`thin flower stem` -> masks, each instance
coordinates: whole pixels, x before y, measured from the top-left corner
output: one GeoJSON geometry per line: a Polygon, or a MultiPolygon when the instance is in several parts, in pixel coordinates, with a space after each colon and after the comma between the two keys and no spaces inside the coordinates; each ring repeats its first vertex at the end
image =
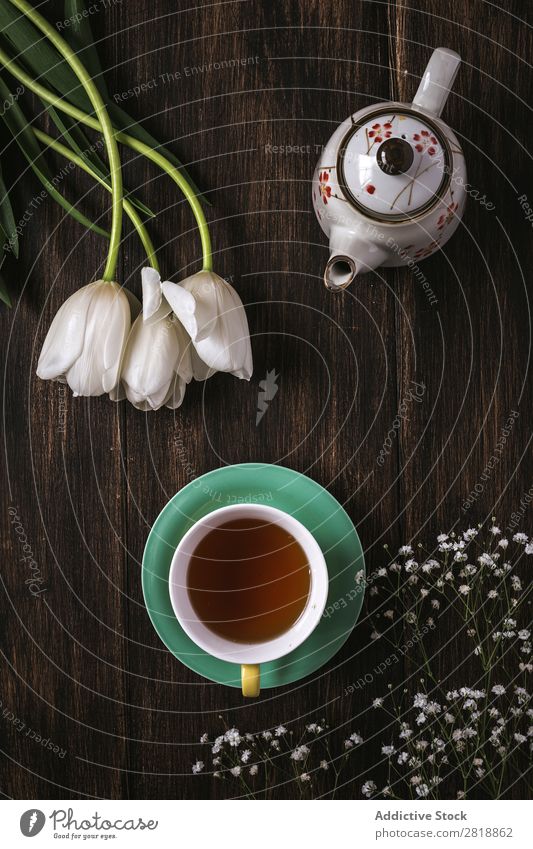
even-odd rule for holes
{"type": "MultiPolygon", "coordinates": [[[[60,142],[36,128],[33,129],[34,134],[38,140],[69,160],[90,175],[105,188],[108,192],[112,192],[112,187],[89,166],[82,157],[76,154],[60,142]]],[[[149,263],[156,271],[160,271],[155,250],[147,230],[135,208],[127,198],[123,198],[123,205],[124,211],[129,217],[137,232],[145,250],[149,263]]]]}
{"type": "Polygon", "coordinates": [[[103,275],[104,280],[113,282],[115,274],[121,237],[123,210],[122,201],[123,193],[120,157],[113,127],[102,97],[83,64],[72,49],[51,24],[26,0],[10,0],[11,4],[30,20],[49,39],[73,70],[87,94],[95,111],[97,123],[104,137],[110,170],[112,190],[112,224],[107,259],[103,275]]]}
{"type": "MultiPolygon", "coordinates": [[[[121,131],[114,131],[117,140],[154,162],[173,179],[183,193],[188,202],[195,217],[199,229],[203,255],[203,270],[212,270],[212,250],[208,226],[198,197],[182,173],[167,160],[164,155],[154,150],[148,145],[121,131]]],[[[4,50],[0,48],[0,60],[11,74],[42,99],[90,128],[99,132],[103,130],[98,119],[92,117],[55,94],[28,75],[4,50]]],[[[23,2],[23,0],[10,0],[10,2],[23,2]]]]}

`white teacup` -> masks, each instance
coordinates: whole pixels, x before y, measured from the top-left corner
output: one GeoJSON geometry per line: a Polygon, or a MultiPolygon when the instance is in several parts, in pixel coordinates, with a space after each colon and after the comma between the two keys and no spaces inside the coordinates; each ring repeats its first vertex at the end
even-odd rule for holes
{"type": "Polygon", "coordinates": [[[306,640],[319,623],[324,609],[328,593],[328,571],[322,551],[311,533],[298,521],[288,514],[276,508],[264,505],[242,503],[220,508],[210,513],[195,523],[183,537],[174,553],[169,574],[169,589],[171,602],[176,616],[183,629],[196,644],[211,655],[225,661],[241,664],[242,691],[244,696],[258,696],[260,688],[260,664],[277,659],[289,653],[306,640]],[[238,643],[227,639],[215,633],[199,619],[191,603],[187,586],[187,573],[191,557],[201,540],[213,529],[229,521],[242,518],[252,518],[276,524],[290,534],[302,548],[308,561],[310,572],[310,588],[306,605],[296,622],[284,633],[266,642],[238,643]]]}

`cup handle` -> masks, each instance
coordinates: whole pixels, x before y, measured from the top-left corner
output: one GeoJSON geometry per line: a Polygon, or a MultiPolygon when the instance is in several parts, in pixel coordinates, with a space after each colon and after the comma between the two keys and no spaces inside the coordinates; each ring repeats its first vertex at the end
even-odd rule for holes
{"type": "Polygon", "coordinates": [[[260,666],[256,664],[243,664],[241,667],[241,673],[242,693],[244,697],[258,697],[260,690],[260,666]]]}

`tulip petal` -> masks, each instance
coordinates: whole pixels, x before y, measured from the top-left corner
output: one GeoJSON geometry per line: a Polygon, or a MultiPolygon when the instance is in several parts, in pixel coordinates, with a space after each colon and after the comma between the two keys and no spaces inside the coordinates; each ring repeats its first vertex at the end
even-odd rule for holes
{"type": "Polygon", "coordinates": [[[197,321],[195,313],[197,305],[194,296],[180,285],[165,280],[162,285],[163,293],[171,308],[174,313],[181,322],[191,337],[195,338],[198,330],[197,325],[197,321]]]}
{"type": "Polygon", "coordinates": [[[193,346],[191,353],[192,368],[193,376],[196,381],[204,381],[215,375],[217,370],[207,365],[200,357],[193,346]]]}
{"type": "Polygon", "coordinates": [[[142,398],[146,399],[152,409],[156,409],[164,403],[180,356],[180,343],[173,321],[166,319],[154,325],[146,324],[140,316],[135,322],[129,336],[123,363],[121,378],[124,383],[127,396],[137,407],[142,398]]]}
{"type": "Polygon", "coordinates": [[[143,314],[144,320],[149,319],[156,311],[160,306],[162,298],[160,274],[156,270],[151,267],[146,267],[141,270],[142,286],[142,294],[143,314]]]}
{"type": "Polygon", "coordinates": [[[177,335],[180,353],[176,365],[175,369],[178,375],[188,384],[193,378],[193,372],[192,357],[195,353],[194,347],[188,334],[179,320],[174,320],[173,324],[177,335]]]}
{"type": "Polygon", "coordinates": [[[67,372],[82,352],[88,311],[92,299],[99,290],[104,281],[98,281],[83,287],[68,298],[58,311],[53,320],[48,332],[38,361],[37,374],[41,379],[58,379],[65,376],[67,372]]]}
{"type": "Polygon", "coordinates": [[[170,409],[177,409],[183,402],[186,388],[186,384],[184,380],[183,381],[177,373],[171,389],[171,391],[167,398],[165,406],[170,409]]]}
{"type": "Polygon", "coordinates": [[[230,373],[239,378],[249,380],[253,372],[253,364],[248,323],[246,313],[240,297],[231,285],[219,278],[221,282],[217,289],[217,319],[209,336],[204,339],[195,341],[195,348],[200,358],[212,369],[230,373]]]}
{"type": "Polygon", "coordinates": [[[115,295],[111,302],[109,310],[109,318],[107,322],[107,333],[104,344],[103,357],[104,372],[102,378],[102,385],[105,392],[110,392],[119,382],[120,369],[127,339],[131,325],[131,314],[129,302],[127,297],[117,284],[108,284],[116,286],[115,295]]]}

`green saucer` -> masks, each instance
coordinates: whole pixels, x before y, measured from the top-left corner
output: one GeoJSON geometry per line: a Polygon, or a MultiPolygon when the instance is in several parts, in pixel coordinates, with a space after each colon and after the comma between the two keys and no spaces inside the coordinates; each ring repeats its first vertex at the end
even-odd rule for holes
{"type": "Polygon", "coordinates": [[[313,480],[295,471],[276,465],[248,463],[220,468],[197,478],[182,489],[168,502],[154,523],[145,547],[142,566],[142,584],[146,608],[156,631],[165,645],[183,664],[204,677],[217,683],[241,688],[241,674],[239,665],[216,659],[199,648],[185,633],[176,619],[171,605],[168,588],[168,576],[174,551],[186,531],[200,518],[220,507],[237,503],[267,504],[285,511],[300,521],[313,535],[323,551],[329,572],[329,593],[325,610],[318,626],[306,641],[292,652],[277,660],[261,665],[261,689],[270,688],[292,683],[316,671],[336,653],[348,638],[358,618],[362,605],[364,583],[355,583],[355,577],[358,572],[364,573],[364,557],[359,537],[348,515],[334,497],[313,480]]]}

